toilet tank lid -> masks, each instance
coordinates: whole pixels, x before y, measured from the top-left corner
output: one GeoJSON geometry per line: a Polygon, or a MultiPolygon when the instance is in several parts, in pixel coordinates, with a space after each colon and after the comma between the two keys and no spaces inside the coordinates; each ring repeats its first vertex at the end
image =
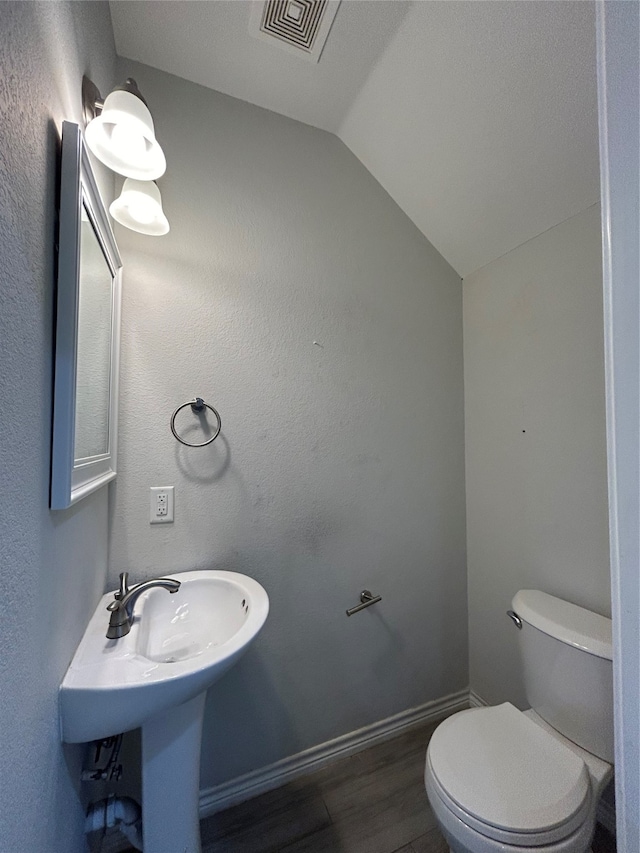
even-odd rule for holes
{"type": "Polygon", "coordinates": [[[562,642],[604,659],[612,660],[612,635],[611,620],[603,616],[538,590],[519,590],[512,600],[512,608],[522,620],[550,636],[562,642]]]}

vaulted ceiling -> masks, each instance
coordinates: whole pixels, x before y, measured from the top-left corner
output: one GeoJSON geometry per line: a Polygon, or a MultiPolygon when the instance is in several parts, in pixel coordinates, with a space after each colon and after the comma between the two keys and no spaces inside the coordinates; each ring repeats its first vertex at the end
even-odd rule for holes
{"type": "Polygon", "coordinates": [[[342,0],[319,63],[310,63],[250,35],[251,2],[247,0],[111,0],[111,7],[117,53],[337,134],[462,277],[594,203],[599,199],[599,177],[595,55],[595,10],[591,0],[493,0],[342,0]]]}

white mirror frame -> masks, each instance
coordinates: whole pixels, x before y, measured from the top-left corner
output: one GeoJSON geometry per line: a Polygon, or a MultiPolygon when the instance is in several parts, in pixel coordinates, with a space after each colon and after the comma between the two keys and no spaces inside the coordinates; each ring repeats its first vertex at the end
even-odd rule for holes
{"type": "Polygon", "coordinates": [[[50,504],[51,509],[65,509],[116,478],[119,361],[122,263],[108,217],[98,189],[80,127],[75,123],[63,121],[59,223],[58,275],[53,423],[50,504]],[[112,275],[110,368],[107,452],[79,460],[75,460],[75,429],[78,362],[81,227],[83,203],[112,275]]]}

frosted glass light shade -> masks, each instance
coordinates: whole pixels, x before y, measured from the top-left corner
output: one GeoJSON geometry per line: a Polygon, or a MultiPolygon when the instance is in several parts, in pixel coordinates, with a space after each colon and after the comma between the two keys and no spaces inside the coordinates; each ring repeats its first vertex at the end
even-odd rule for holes
{"type": "Polygon", "coordinates": [[[109,211],[112,217],[123,226],[140,233],[152,236],[160,236],[166,234],[170,229],[169,223],[163,211],[160,190],[154,182],[126,178],[120,196],[111,204],[109,211]]]}
{"type": "Polygon", "coordinates": [[[90,121],[85,130],[85,141],[94,155],[112,170],[126,177],[144,181],[154,180],[164,174],[166,167],[166,161],[163,151],[156,139],[152,117],[145,103],[133,93],[125,90],[115,90],[107,96],[101,113],[90,121]]]}

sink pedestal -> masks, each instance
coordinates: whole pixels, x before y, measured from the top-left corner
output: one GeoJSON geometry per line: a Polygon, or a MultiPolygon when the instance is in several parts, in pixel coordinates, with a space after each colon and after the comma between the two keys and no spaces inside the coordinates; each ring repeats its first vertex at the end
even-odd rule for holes
{"type": "Polygon", "coordinates": [[[189,701],[149,718],[142,726],[142,812],[144,853],[201,853],[199,821],[199,785],[202,724],[206,694],[206,690],[189,701]]]}

